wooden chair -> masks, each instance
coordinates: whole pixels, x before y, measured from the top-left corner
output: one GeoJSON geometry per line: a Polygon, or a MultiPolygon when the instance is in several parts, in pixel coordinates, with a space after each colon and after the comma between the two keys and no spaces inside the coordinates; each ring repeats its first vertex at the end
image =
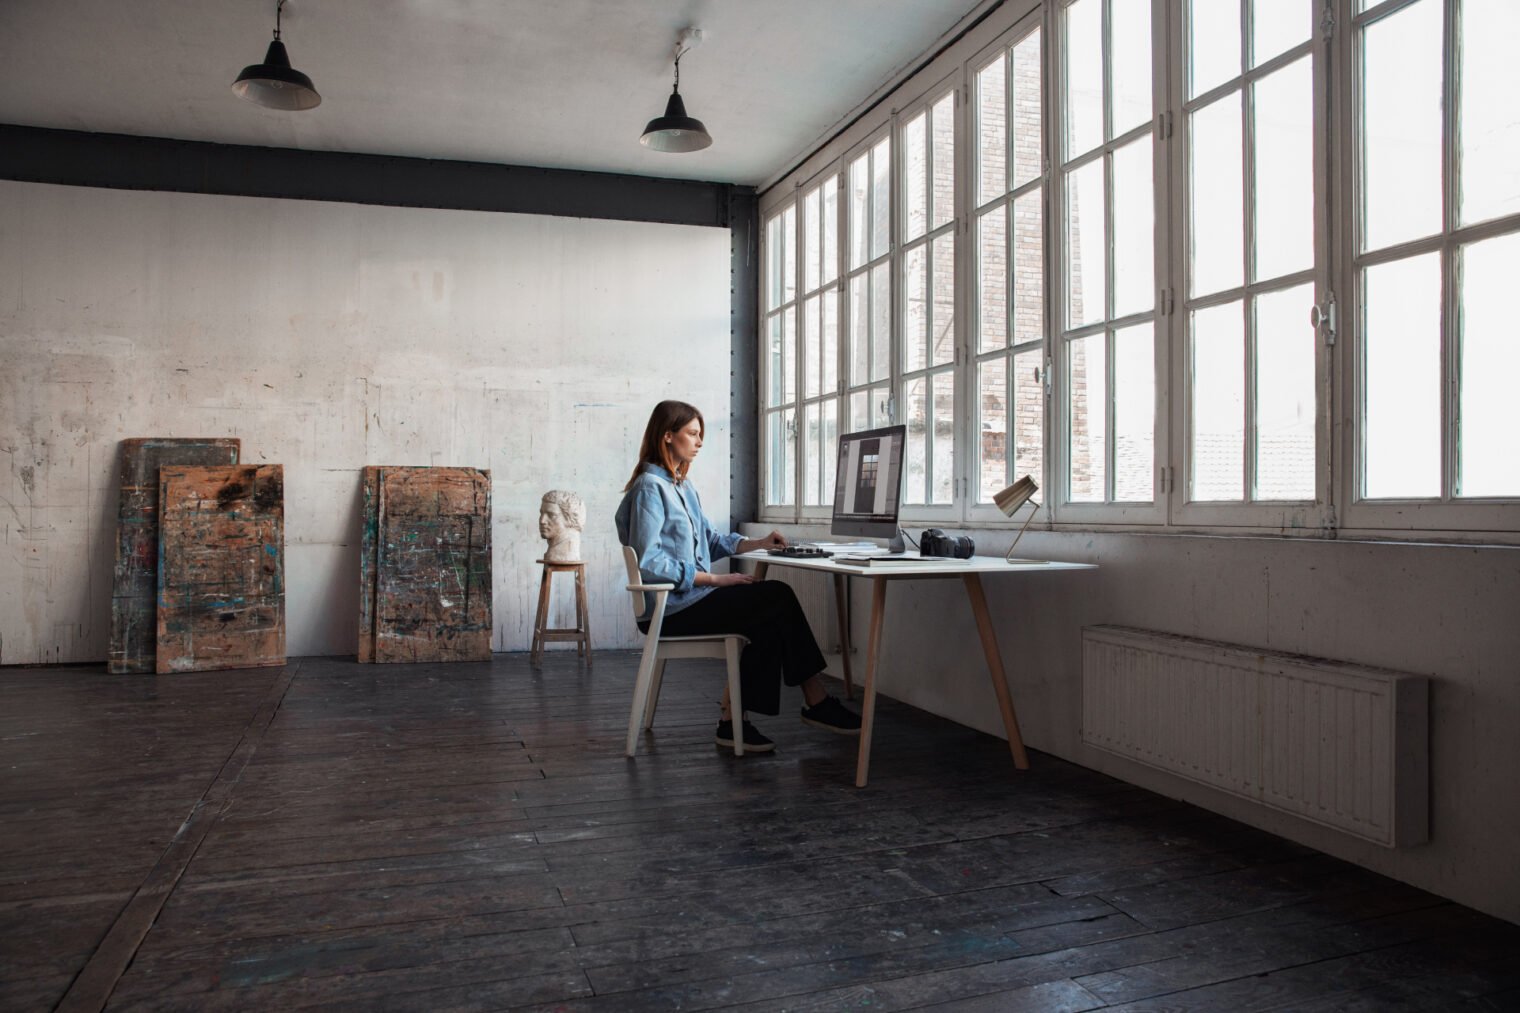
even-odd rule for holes
{"type": "Polygon", "coordinates": [[[661,632],[667,598],[674,585],[669,583],[645,584],[639,570],[637,554],[632,547],[624,546],[623,551],[628,577],[627,589],[631,594],[635,621],[648,620],[648,629],[636,680],[627,734],[626,756],[635,757],[639,732],[652,726],[665,665],[668,660],[676,658],[713,658],[727,660],[727,689],[725,694],[733,718],[735,755],[743,755],[743,712],[740,682],[740,654],[749,640],[740,634],[712,634],[697,636],[663,636],[661,632]],[[646,592],[654,594],[654,604],[646,616],[646,592]]]}

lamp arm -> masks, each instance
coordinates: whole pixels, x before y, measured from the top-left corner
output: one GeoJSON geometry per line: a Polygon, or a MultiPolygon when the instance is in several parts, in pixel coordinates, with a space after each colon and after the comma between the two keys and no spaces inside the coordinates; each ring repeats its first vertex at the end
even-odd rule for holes
{"type": "Polygon", "coordinates": [[[1032,508],[1024,523],[1020,528],[1016,535],[1005,556],[1005,562],[1012,562],[1014,549],[1033,518],[1040,505],[1032,499],[1028,501],[1032,508]]]}

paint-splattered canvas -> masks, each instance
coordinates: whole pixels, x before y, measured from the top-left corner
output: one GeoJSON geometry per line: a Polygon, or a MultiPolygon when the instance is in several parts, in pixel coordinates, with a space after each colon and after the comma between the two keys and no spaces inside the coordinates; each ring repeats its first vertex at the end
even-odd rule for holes
{"type": "Polygon", "coordinates": [[[135,438],[121,441],[119,452],[119,496],[115,567],[113,573],[111,629],[108,651],[108,671],[113,674],[154,673],[157,624],[157,572],[159,521],[159,471],[165,465],[208,466],[238,464],[241,440],[234,438],[135,438]]]}
{"type": "Polygon", "coordinates": [[[286,661],[283,547],[283,467],[278,465],[218,467],[163,467],[160,471],[160,524],[158,581],[157,669],[158,673],[283,665],[286,661]]]}
{"type": "Polygon", "coordinates": [[[365,514],[361,553],[360,661],[391,662],[489,661],[492,625],[490,476],[487,470],[470,468],[370,467],[364,473],[365,514]]]}

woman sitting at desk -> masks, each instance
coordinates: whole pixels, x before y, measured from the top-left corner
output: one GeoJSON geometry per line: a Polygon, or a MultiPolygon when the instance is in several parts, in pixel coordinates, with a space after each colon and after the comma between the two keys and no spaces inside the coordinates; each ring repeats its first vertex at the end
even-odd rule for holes
{"type": "MultiPolygon", "coordinates": [[[[745,709],[771,715],[780,713],[780,682],[801,688],[806,705],[801,712],[802,722],[843,734],[859,734],[860,718],[825,691],[820,676],[826,663],[792,589],[786,583],[757,580],[744,573],[715,574],[710,571],[713,560],[761,548],[785,546],[785,537],[774,531],[762,538],[747,539],[736,533],[717,535],[686,475],[702,446],[705,428],[701,412],[691,404],[667,399],[654,408],[643,436],[638,461],[615,516],[620,542],[636,550],[641,574],[648,581],[673,584],[662,628],[666,636],[742,633],[750,641],[740,657],[741,692],[745,709]]],[[[739,714],[745,752],[767,752],[775,745],[739,714]]],[[[715,736],[716,745],[733,748],[733,716],[725,693],[715,736]]]]}

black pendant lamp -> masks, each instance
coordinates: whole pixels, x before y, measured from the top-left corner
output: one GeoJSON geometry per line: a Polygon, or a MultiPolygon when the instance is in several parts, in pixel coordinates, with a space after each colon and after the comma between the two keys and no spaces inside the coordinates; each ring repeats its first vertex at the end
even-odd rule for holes
{"type": "Polygon", "coordinates": [[[687,115],[679,90],[679,63],[682,56],[701,42],[702,34],[699,29],[688,28],[679,33],[675,51],[675,83],[664,114],[648,123],[640,140],[641,145],[657,151],[676,153],[696,151],[712,145],[712,138],[701,121],[687,115]]]}
{"type": "Polygon", "coordinates": [[[276,26],[273,39],[262,63],[245,67],[231,86],[235,94],[258,105],[277,110],[304,110],[313,108],[320,104],[321,98],[308,76],[292,68],[281,35],[280,19],[285,0],[278,0],[276,26]]]}

